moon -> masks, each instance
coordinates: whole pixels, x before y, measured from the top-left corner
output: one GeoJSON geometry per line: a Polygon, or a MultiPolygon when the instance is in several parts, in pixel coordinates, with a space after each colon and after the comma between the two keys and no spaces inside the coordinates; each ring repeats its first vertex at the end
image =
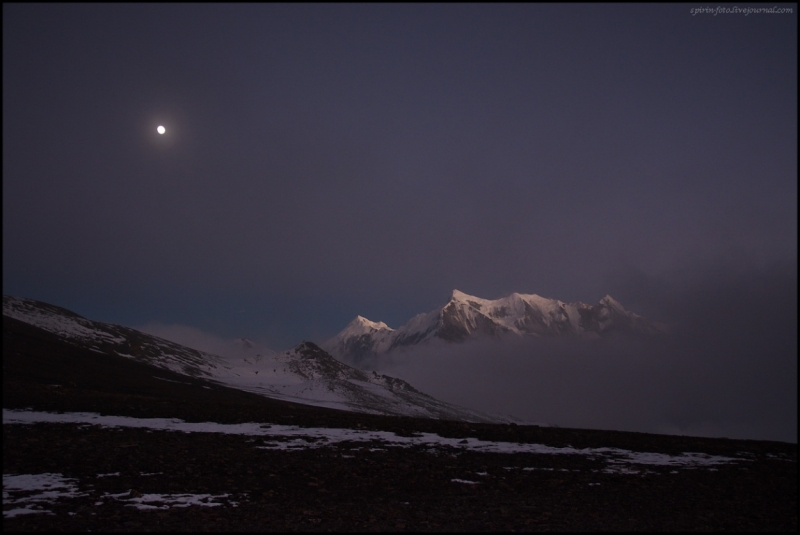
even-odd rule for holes
{"type": "Polygon", "coordinates": [[[165,134],[166,130],[164,126],[158,126],[157,128],[157,132],[162,135],[165,134]]]}

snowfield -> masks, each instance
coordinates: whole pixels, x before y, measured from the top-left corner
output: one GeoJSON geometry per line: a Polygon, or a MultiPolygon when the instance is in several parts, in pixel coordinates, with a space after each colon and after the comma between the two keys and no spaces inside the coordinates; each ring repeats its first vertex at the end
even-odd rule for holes
{"type": "Polygon", "coordinates": [[[582,455],[597,459],[603,459],[612,464],[660,465],[687,468],[696,468],[743,461],[747,459],[688,452],[678,455],[668,455],[659,453],[637,452],[616,448],[590,448],[554,447],[538,444],[486,441],[475,438],[447,438],[431,433],[421,433],[413,437],[398,436],[393,432],[304,427],[261,423],[221,424],[212,422],[192,423],[177,419],[151,418],[136,418],[121,416],[105,416],[94,413],[56,413],[3,409],[3,424],[66,423],[89,424],[112,428],[117,427],[143,428],[162,431],[178,431],[186,433],[219,433],[274,438],[264,449],[292,450],[335,446],[342,442],[371,442],[378,441],[389,447],[410,447],[415,446],[433,449],[452,449],[486,453],[527,453],[553,455],[582,455]]]}

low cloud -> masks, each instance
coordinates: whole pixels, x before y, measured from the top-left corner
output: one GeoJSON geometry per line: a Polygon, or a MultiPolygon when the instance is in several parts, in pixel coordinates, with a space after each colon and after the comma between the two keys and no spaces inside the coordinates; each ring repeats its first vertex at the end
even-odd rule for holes
{"type": "Polygon", "coordinates": [[[566,427],[609,429],[721,437],[797,441],[797,263],[765,269],[738,269],[707,277],[660,280],[666,299],[659,304],[675,327],[670,337],[632,340],[613,338],[596,340],[522,339],[501,342],[488,340],[456,345],[434,345],[392,354],[378,365],[382,373],[402,377],[418,388],[438,398],[469,407],[508,414],[525,421],[550,423],[566,427]]]}
{"type": "Polygon", "coordinates": [[[237,349],[232,340],[227,339],[208,333],[196,328],[188,326],[176,324],[167,324],[152,322],[141,326],[135,327],[137,330],[198,350],[225,357],[235,356],[237,349]]]}
{"type": "MultiPolygon", "coordinates": [[[[670,336],[650,338],[558,339],[554,338],[483,340],[462,344],[434,344],[388,354],[367,367],[407,380],[418,389],[440,399],[471,408],[505,414],[527,421],[570,427],[797,442],[797,263],[793,262],[764,268],[738,264],[732,267],[721,266],[655,278],[635,278],[627,292],[631,299],[648,303],[657,320],[669,322],[673,328],[670,336]]],[[[151,323],[137,329],[196,349],[232,357],[237,350],[232,341],[186,325],[151,323]]]]}

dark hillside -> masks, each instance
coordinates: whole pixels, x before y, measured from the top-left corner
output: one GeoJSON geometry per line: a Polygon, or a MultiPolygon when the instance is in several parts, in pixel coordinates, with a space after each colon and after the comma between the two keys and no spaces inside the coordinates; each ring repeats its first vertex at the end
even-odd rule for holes
{"type": "MultiPolygon", "coordinates": [[[[406,437],[429,431],[440,436],[580,448],[616,447],[637,452],[677,454],[695,452],[734,457],[736,462],[696,468],[611,463],[605,458],[571,455],[484,453],[463,449],[343,442],[328,447],[291,451],[260,448],[267,440],[239,435],[173,432],[79,424],[3,424],[3,474],[11,475],[51,473],[74,479],[84,496],[64,498],[43,507],[54,514],[27,514],[4,518],[4,531],[103,530],[255,531],[260,530],[364,530],[441,531],[482,530],[676,530],[795,531],[797,526],[796,444],[507,425],[471,424],[434,420],[366,415],[273,400],[66,343],[56,336],[5,316],[3,320],[3,408],[61,412],[82,411],[143,418],[179,418],[187,421],[231,423],[254,422],[318,427],[387,430],[406,437]],[[130,505],[147,494],[174,495],[187,493],[220,496],[217,507],[171,507],[165,502],[149,502],[162,509],[140,510],[130,505]]],[[[17,507],[4,499],[4,512],[17,507]]]]}

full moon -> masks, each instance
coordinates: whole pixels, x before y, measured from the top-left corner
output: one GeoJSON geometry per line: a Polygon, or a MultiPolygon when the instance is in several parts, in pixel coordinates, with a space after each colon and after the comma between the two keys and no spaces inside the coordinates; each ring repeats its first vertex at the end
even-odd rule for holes
{"type": "Polygon", "coordinates": [[[163,135],[164,134],[166,130],[165,127],[161,126],[158,126],[157,129],[158,133],[163,135]]]}

